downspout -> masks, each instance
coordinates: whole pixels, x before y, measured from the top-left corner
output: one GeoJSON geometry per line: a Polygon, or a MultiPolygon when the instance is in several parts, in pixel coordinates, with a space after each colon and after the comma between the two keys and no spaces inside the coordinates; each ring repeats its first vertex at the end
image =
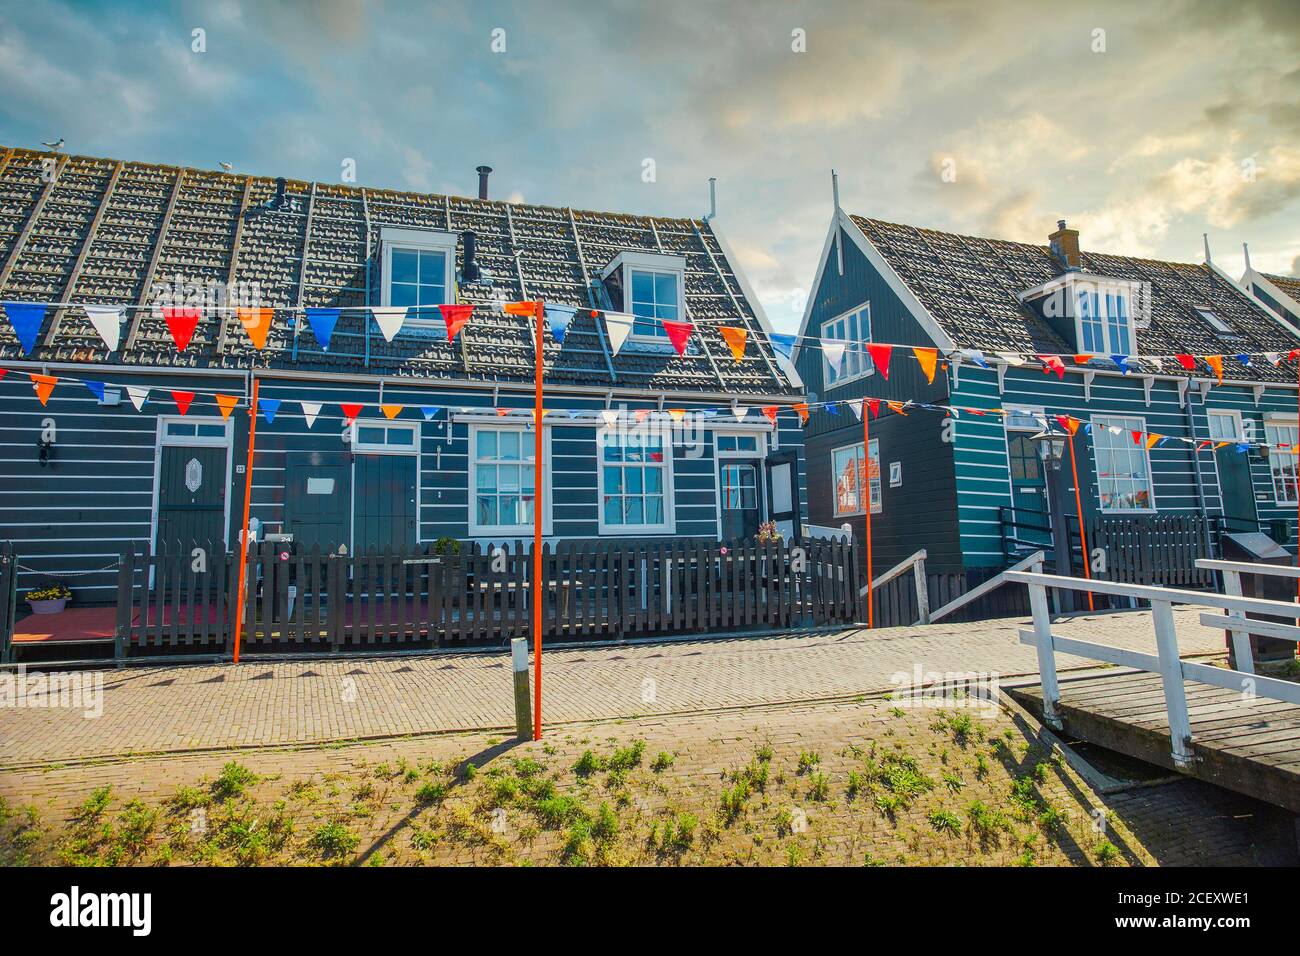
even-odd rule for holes
{"type": "Polygon", "coordinates": [[[1201,467],[1200,450],[1196,443],[1191,397],[1190,381],[1185,393],[1184,408],[1189,435],[1194,443],[1192,447],[1193,465],[1199,509],[1204,519],[1202,526],[1203,544],[1207,558],[1213,556],[1209,526],[1209,516],[1207,512],[1207,499],[1201,467]]]}

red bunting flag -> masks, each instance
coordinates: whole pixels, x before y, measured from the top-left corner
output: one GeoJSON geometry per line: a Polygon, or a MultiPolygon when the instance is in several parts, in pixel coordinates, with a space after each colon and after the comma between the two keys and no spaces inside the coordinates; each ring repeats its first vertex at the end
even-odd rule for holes
{"type": "Polygon", "coordinates": [[[360,403],[340,403],[340,407],[343,413],[346,422],[350,424],[354,422],[365,406],[360,403]]]}
{"type": "Polygon", "coordinates": [[[1185,371],[1195,371],[1196,367],[1195,359],[1193,355],[1182,353],[1184,354],[1175,354],[1174,357],[1185,371]]]}
{"type": "Polygon", "coordinates": [[[764,415],[768,418],[771,423],[776,424],[778,416],[779,410],[777,406],[764,406],[761,410],[764,415]]]}
{"type": "Polygon", "coordinates": [[[195,396],[194,392],[190,391],[176,390],[172,390],[171,394],[181,415],[186,415],[189,408],[195,396]]]}
{"type": "Polygon", "coordinates": [[[1060,357],[1056,355],[1037,355],[1036,358],[1043,363],[1044,374],[1056,373],[1059,379],[1063,379],[1065,370],[1064,364],[1060,357]]]}
{"type": "Polygon", "coordinates": [[[1057,415],[1055,418],[1056,422],[1072,436],[1076,433],[1081,423],[1079,420],[1067,415],[1057,415]]]}
{"type": "Polygon", "coordinates": [[[1142,438],[1142,431],[1132,430],[1131,434],[1134,445],[1141,444],[1142,438]]]}
{"type": "Polygon", "coordinates": [[[28,373],[37,396],[42,406],[46,405],[58,381],[57,377],[40,374],[28,373]]]}
{"type": "Polygon", "coordinates": [[[217,394],[215,399],[223,419],[227,419],[239,401],[236,396],[217,394]]]}
{"type": "Polygon", "coordinates": [[[889,373],[889,365],[892,352],[892,346],[888,345],[878,345],[868,344],[867,349],[875,366],[880,372],[884,379],[888,381],[889,373]]]}
{"type": "Polygon", "coordinates": [[[3,379],[9,370],[7,369],[0,368],[0,380],[4,380],[3,379]]]}
{"type": "Polygon", "coordinates": [[[802,402],[794,403],[793,407],[799,416],[802,424],[806,424],[809,419],[809,408],[807,404],[802,402]]]}
{"type": "Polygon", "coordinates": [[[446,325],[448,342],[452,341],[466,324],[471,316],[473,309],[473,304],[451,305],[443,304],[439,306],[446,325]]]}
{"type": "Polygon", "coordinates": [[[663,326],[669,339],[680,356],[684,355],[688,339],[694,328],[693,323],[686,321],[663,320],[663,326]]]}
{"type": "Polygon", "coordinates": [[[870,411],[870,416],[874,418],[878,417],[879,413],[880,400],[875,398],[866,399],[866,403],[870,411]]]}
{"type": "Polygon", "coordinates": [[[1203,357],[1205,361],[1215,373],[1220,383],[1223,381],[1223,355],[1208,355],[1203,357]]]}
{"type": "Polygon", "coordinates": [[[503,407],[499,407],[495,410],[498,417],[504,417],[509,413],[509,409],[503,407]]]}
{"type": "Polygon", "coordinates": [[[1294,349],[1288,352],[1287,359],[1294,361],[1300,361],[1300,349],[1294,349]]]}
{"type": "Polygon", "coordinates": [[[913,347],[912,351],[917,359],[927,379],[927,383],[932,384],[934,380],[936,366],[937,362],[938,350],[934,348],[913,347]]]}
{"type": "Polygon", "coordinates": [[[646,421],[650,414],[650,410],[646,409],[636,409],[633,413],[636,422],[640,423],[646,421]]]}
{"type": "Polygon", "coordinates": [[[195,331],[201,315],[201,310],[197,308],[186,308],[164,307],[161,312],[178,351],[184,351],[190,342],[195,331]]]}

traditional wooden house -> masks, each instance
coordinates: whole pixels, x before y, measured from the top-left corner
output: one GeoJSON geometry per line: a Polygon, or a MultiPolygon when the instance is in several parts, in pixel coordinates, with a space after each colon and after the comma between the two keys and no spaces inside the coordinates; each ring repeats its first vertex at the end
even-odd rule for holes
{"type": "Polygon", "coordinates": [[[1190,559],[1216,549],[1219,531],[1265,531],[1294,549],[1296,512],[1297,370],[1289,355],[1300,343],[1288,316],[1263,309],[1239,284],[1210,265],[1167,262],[1083,251],[1078,233],[1062,222],[1043,245],[957,235],[855,216],[835,210],[794,355],[814,411],[805,435],[811,522],[865,531],[864,471],[869,472],[876,573],[923,547],[928,551],[932,603],[974,587],[1031,550],[1070,540],[1068,567],[1081,574],[1080,507],[1098,573],[1185,584],[1199,580],[1190,559]],[[870,466],[864,468],[863,428],[856,413],[863,396],[899,403],[870,421],[870,466]],[[883,343],[895,346],[887,379],[869,352],[883,343]],[[932,382],[917,357],[938,356],[932,382]],[[1062,436],[1073,430],[1074,462],[1062,436]]]}
{"type": "Polygon", "coordinates": [[[484,543],[531,537],[535,488],[540,490],[546,540],[752,539],[761,521],[774,520],[789,537],[798,533],[804,504],[801,421],[792,409],[804,392],[788,358],[773,348],[768,321],[713,219],[660,218],[491,200],[482,166],[478,198],[427,195],[0,148],[0,298],[9,321],[0,323],[0,459],[0,539],[10,540],[23,568],[20,587],[54,574],[75,585],[79,602],[110,601],[118,585],[118,554],[179,541],[235,544],[242,521],[252,382],[260,387],[250,514],[258,539],[360,553],[372,548],[416,549],[445,538],[484,543]],[[534,320],[502,305],[538,300],[555,323],[545,336],[545,466],[540,483],[532,475],[534,320]],[[445,304],[469,304],[473,313],[453,338],[445,304]]]}

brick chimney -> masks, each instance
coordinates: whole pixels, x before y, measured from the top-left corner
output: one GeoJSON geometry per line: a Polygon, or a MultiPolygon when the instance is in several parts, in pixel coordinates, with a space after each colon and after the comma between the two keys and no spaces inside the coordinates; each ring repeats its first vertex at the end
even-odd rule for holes
{"type": "Polygon", "coordinates": [[[1058,229],[1048,237],[1052,254],[1069,270],[1081,270],[1081,257],[1078,230],[1067,228],[1066,220],[1058,220],[1058,229]]]}

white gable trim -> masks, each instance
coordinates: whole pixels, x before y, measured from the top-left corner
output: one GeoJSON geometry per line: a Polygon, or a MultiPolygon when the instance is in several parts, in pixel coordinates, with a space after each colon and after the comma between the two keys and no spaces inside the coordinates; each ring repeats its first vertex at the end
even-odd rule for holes
{"type": "Polygon", "coordinates": [[[1256,284],[1263,286],[1273,298],[1296,315],[1300,315],[1300,303],[1273,283],[1252,267],[1243,275],[1239,284],[1211,262],[1211,267],[1220,275],[1232,283],[1248,298],[1255,303],[1274,320],[1294,335],[1300,336],[1300,330],[1275,313],[1270,307],[1249,290],[1249,285],[1256,284]]]}

